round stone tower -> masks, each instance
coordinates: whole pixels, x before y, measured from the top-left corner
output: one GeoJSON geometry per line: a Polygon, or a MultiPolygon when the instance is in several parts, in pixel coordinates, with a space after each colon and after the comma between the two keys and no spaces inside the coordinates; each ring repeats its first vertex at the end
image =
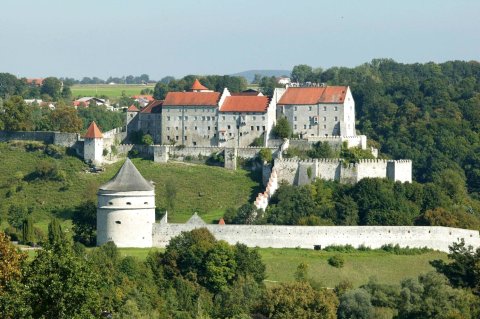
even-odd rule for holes
{"type": "Polygon", "coordinates": [[[125,162],[116,175],[108,182],[100,187],[98,191],[97,226],[97,246],[102,245],[109,241],[113,241],[118,247],[152,247],[152,228],[155,221],[155,197],[154,186],[146,180],[142,176],[128,157],[125,162]]]}

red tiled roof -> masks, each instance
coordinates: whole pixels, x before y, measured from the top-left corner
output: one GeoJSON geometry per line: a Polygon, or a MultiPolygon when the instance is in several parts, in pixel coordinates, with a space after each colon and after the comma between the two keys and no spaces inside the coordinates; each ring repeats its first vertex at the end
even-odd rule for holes
{"type": "Polygon", "coordinates": [[[194,90],[209,90],[208,88],[202,85],[198,79],[195,79],[195,80],[191,88],[192,92],[194,90]]]}
{"type": "Polygon", "coordinates": [[[326,87],[308,87],[304,88],[292,87],[288,88],[281,98],[277,104],[282,105],[294,104],[303,105],[311,105],[321,103],[343,103],[345,98],[346,92],[348,87],[344,86],[328,86],[326,87]]]}
{"type": "Polygon", "coordinates": [[[225,225],[225,222],[223,218],[221,218],[218,223],[220,225],[225,225]]]}
{"type": "Polygon", "coordinates": [[[267,109],[269,101],[268,97],[264,96],[227,96],[223,104],[220,108],[220,112],[265,112],[267,109]]]}
{"type": "Polygon", "coordinates": [[[216,92],[168,92],[164,101],[163,105],[166,106],[216,106],[218,101],[220,97],[220,93],[216,92]]]}
{"type": "Polygon", "coordinates": [[[139,110],[133,103],[127,110],[127,112],[139,112],[139,110]]]}
{"type": "Polygon", "coordinates": [[[102,132],[100,130],[94,121],[90,124],[90,125],[87,130],[87,132],[84,137],[87,138],[102,138],[103,136],[102,132]]]}
{"type": "Polygon", "coordinates": [[[26,80],[27,84],[32,84],[37,85],[39,86],[43,84],[43,78],[27,78],[26,80]]]}
{"type": "Polygon", "coordinates": [[[146,107],[142,109],[141,113],[161,113],[162,108],[163,100],[153,100],[153,101],[148,103],[146,107]]]}
{"type": "Polygon", "coordinates": [[[154,100],[153,96],[151,95],[135,95],[131,97],[134,99],[144,99],[149,101],[149,102],[154,100]]]}

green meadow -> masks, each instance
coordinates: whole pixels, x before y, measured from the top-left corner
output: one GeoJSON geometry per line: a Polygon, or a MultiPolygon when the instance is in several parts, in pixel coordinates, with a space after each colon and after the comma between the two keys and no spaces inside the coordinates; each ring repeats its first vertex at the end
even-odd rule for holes
{"type": "Polygon", "coordinates": [[[72,95],[73,97],[96,96],[106,96],[111,99],[116,99],[121,98],[122,94],[129,97],[135,95],[139,95],[142,90],[147,89],[154,89],[154,85],[123,84],[114,84],[116,85],[102,84],[97,85],[89,84],[80,84],[71,86],[72,95]]]}

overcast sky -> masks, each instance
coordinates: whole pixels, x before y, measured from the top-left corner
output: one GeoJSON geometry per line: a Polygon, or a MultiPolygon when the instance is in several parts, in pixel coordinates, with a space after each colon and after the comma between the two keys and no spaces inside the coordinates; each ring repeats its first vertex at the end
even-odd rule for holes
{"type": "Polygon", "coordinates": [[[0,0],[0,72],[8,72],[23,77],[65,76],[79,78],[85,76],[105,78],[112,76],[149,74],[150,78],[157,79],[167,75],[179,77],[189,74],[229,74],[252,69],[289,69],[298,64],[308,64],[314,67],[355,66],[376,58],[392,58],[400,62],[441,62],[449,60],[480,60],[480,0],[408,0],[398,1],[376,0],[329,1],[317,0],[238,0],[234,1],[222,0],[47,0],[0,0]]]}

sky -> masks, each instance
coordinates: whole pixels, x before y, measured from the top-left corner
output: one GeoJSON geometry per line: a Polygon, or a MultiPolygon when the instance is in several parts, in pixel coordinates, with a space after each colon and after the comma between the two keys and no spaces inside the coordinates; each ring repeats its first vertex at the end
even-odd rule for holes
{"type": "Polygon", "coordinates": [[[404,0],[400,1],[376,0],[289,0],[169,0],[0,0],[0,72],[8,72],[21,77],[45,77],[49,76],[81,78],[85,76],[105,78],[113,76],[149,74],[150,78],[158,80],[167,75],[181,77],[185,75],[228,74],[255,69],[280,69],[291,70],[294,65],[305,64],[325,69],[334,66],[354,67],[377,58],[390,58],[403,63],[443,62],[450,60],[480,60],[480,0],[404,0]]]}

